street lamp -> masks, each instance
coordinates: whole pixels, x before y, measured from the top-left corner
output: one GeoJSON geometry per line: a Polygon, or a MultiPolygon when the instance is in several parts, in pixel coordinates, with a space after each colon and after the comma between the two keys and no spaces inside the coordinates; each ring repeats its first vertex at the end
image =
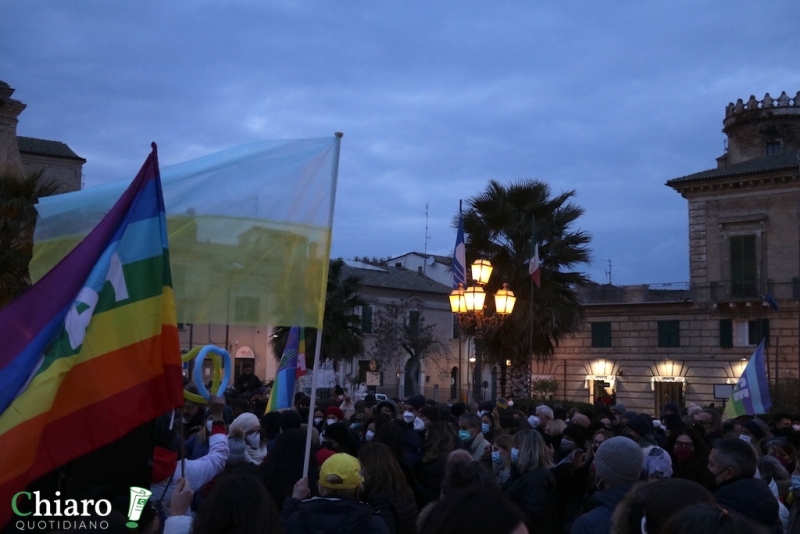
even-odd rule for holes
{"type": "Polygon", "coordinates": [[[459,325],[465,329],[475,327],[475,367],[473,375],[473,399],[477,402],[482,401],[481,388],[481,377],[484,328],[495,328],[512,313],[516,298],[506,283],[494,296],[495,312],[491,315],[486,313],[485,308],[486,295],[484,288],[491,275],[493,268],[489,260],[479,259],[471,265],[472,279],[476,284],[465,289],[461,283],[450,295],[451,311],[458,316],[459,325]]]}

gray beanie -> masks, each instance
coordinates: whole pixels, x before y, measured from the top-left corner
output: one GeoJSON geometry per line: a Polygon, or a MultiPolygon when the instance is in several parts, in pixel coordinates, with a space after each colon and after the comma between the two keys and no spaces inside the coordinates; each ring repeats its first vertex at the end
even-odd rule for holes
{"type": "Polygon", "coordinates": [[[229,455],[226,464],[229,465],[234,465],[238,463],[246,461],[247,459],[245,451],[246,445],[244,439],[237,437],[228,437],[229,451],[229,455]]]}
{"type": "Polygon", "coordinates": [[[641,447],[631,439],[619,436],[611,438],[602,443],[598,449],[594,459],[597,478],[605,482],[607,489],[621,484],[634,482],[641,477],[643,466],[643,455],[641,447]]]}

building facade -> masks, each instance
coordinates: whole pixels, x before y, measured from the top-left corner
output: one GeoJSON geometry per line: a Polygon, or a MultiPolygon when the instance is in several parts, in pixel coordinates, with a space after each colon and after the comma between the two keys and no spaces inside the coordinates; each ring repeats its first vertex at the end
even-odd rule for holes
{"type": "Polygon", "coordinates": [[[552,378],[562,384],[555,397],[594,403],[599,398],[623,403],[631,410],[657,414],[665,402],[722,405],[758,343],[764,339],[769,380],[800,377],[800,355],[798,339],[800,281],[800,91],[794,98],[787,97],[741,100],[726,107],[723,131],[727,137],[727,152],[717,159],[717,168],[670,180],[666,184],[688,200],[690,283],[627,287],[591,286],[582,292],[587,318],[584,330],[560,346],[551,362],[532,364],[533,378],[552,378]]]}
{"type": "Polygon", "coordinates": [[[82,167],[86,160],[78,155],[63,142],[17,136],[18,116],[28,107],[20,101],[12,98],[14,91],[7,83],[0,81],[0,171],[29,174],[33,172],[41,172],[44,180],[52,181],[59,185],[58,193],[63,193],[80,190],[82,186],[82,167]]]}

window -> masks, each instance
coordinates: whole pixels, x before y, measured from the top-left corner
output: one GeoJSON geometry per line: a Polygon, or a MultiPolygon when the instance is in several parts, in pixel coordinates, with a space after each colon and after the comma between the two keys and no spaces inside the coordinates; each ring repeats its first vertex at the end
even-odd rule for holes
{"type": "Polygon", "coordinates": [[[461,331],[457,315],[453,313],[452,318],[452,339],[459,339],[461,334],[461,331]]]}
{"type": "Polygon", "coordinates": [[[766,142],[766,155],[772,155],[777,154],[781,152],[781,143],[778,141],[766,142]]]}
{"type": "Polygon", "coordinates": [[[601,348],[611,347],[611,322],[597,322],[591,323],[592,333],[592,347],[601,348]]]}
{"type": "Polygon", "coordinates": [[[680,321],[676,320],[669,320],[667,321],[658,321],[658,347],[680,347],[679,330],[680,321]]]}
{"type": "Polygon", "coordinates": [[[731,284],[731,297],[737,298],[758,297],[757,276],[756,235],[740,235],[730,237],[730,262],[731,284]]]}
{"type": "Polygon", "coordinates": [[[373,311],[373,307],[370,305],[361,306],[361,332],[364,334],[372,334],[373,311]]]}
{"type": "Polygon", "coordinates": [[[769,319],[741,320],[724,319],[720,321],[720,347],[725,348],[749,346],[756,346],[764,339],[765,341],[765,346],[769,346],[769,319]]]}
{"type": "Polygon", "coordinates": [[[255,297],[249,297],[242,296],[236,297],[235,306],[235,317],[237,321],[255,322],[259,322],[259,299],[255,297]]]}
{"type": "Polygon", "coordinates": [[[411,332],[415,334],[418,332],[420,319],[420,314],[419,310],[414,309],[410,309],[407,313],[407,319],[409,328],[411,332]]]}

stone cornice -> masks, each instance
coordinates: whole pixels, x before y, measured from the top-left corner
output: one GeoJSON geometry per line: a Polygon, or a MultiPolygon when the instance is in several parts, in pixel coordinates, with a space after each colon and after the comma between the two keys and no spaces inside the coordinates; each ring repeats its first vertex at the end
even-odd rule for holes
{"type": "Polygon", "coordinates": [[[676,190],[685,198],[696,195],[725,191],[730,191],[796,184],[800,181],[800,173],[795,169],[785,171],[751,175],[741,175],[727,176],[723,178],[714,178],[694,180],[682,182],[674,181],[668,185],[676,190]]]}

